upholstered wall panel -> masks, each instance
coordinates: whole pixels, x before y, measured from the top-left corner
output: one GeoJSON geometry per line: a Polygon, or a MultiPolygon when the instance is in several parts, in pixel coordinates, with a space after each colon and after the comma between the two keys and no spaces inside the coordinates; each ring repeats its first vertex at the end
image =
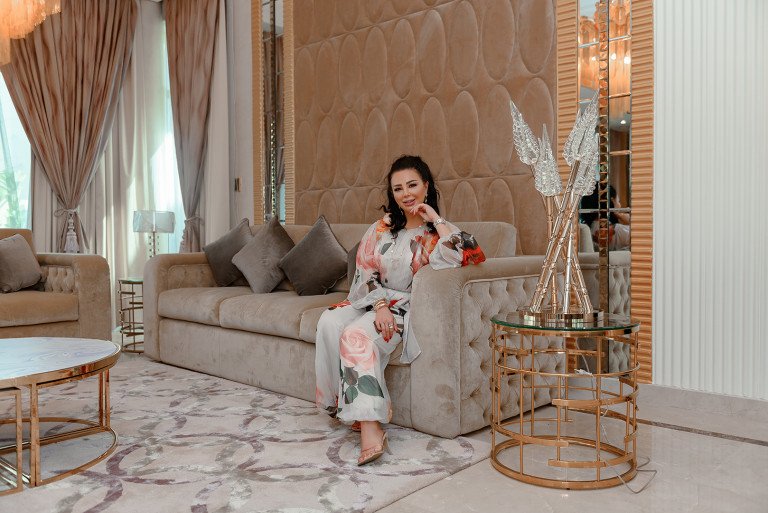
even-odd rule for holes
{"type": "Polygon", "coordinates": [[[527,166],[520,163],[513,147],[509,100],[515,100],[538,136],[545,122],[552,138],[555,125],[555,17],[553,0],[445,1],[433,0],[361,1],[296,0],[294,6],[296,160],[295,164],[296,224],[311,224],[320,213],[333,222],[370,222],[382,213],[377,209],[384,202],[384,179],[391,160],[404,153],[421,154],[435,173],[442,196],[443,214],[452,221],[499,220],[516,224],[520,251],[531,255],[545,250],[543,205],[527,166]]]}

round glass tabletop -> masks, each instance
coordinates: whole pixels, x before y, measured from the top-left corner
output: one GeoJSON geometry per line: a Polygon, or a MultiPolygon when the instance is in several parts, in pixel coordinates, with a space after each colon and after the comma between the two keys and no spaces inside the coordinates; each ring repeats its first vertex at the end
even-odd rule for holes
{"type": "Polygon", "coordinates": [[[595,321],[584,321],[570,325],[563,325],[563,323],[554,322],[550,323],[537,323],[526,318],[522,312],[513,312],[498,315],[491,318],[491,322],[497,325],[506,327],[526,329],[537,329],[542,331],[563,332],[582,332],[601,331],[624,330],[635,330],[639,328],[640,323],[625,316],[610,314],[604,314],[601,320],[595,321]]]}
{"type": "Polygon", "coordinates": [[[36,337],[32,338],[20,338],[0,339],[0,387],[4,384],[15,386],[31,383],[37,383],[67,377],[82,375],[113,364],[119,356],[120,346],[111,341],[92,339],[49,337],[36,337]]]}

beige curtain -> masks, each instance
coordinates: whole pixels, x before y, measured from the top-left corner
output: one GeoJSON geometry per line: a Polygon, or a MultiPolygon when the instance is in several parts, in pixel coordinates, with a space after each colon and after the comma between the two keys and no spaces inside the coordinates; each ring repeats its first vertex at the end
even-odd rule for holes
{"type": "Polygon", "coordinates": [[[59,235],[57,251],[79,252],[82,246],[87,246],[78,209],[84,193],[94,176],[97,160],[101,156],[108,138],[121,88],[131,53],[137,10],[133,0],[118,0],[107,2],[95,2],[88,0],[64,0],[61,15],[51,16],[28,37],[12,42],[12,62],[1,69],[32,147],[37,162],[47,178],[59,203],[58,216],[67,216],[59,235]]]}
{"type": "Polygon", "coordinates": [[[215,40],[219,15],[219,0],[165,0],[164,5],[171,89],[177,162],[186,219],[180,252],[201,251],[200,220],[198,210],[203,184],[208,141],[207,132],[210,113],[210,99],[215,40]]]}

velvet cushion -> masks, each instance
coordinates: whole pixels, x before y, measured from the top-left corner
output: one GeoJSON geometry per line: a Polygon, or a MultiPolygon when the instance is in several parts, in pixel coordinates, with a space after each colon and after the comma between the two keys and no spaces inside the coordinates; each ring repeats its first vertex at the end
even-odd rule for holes
{"type": "Polygon", "coordinates": [[[237,226],[214,242],[207,245],[203,248],[217,286],[227,286],[233,284],[246,284],[246,280],[241,272],[232,262],[233,258],[252,238],[248,219],[243,219],[237,226]]]}
{"type": "Polygon", "coordinates": [[[347,260],[347,271],[348,285],[350,289],[351,287],[355,276],[356,270],[356,256],[360,243],[358,241],[348,253],[347,260]]]}
{"type": "Polygon", "coordinates": [[[256,232],[251,241],[247,244],[233,257],[232,262],[242,272],[253,292],[258,294],[271,292],[283,279],[285,275],[278,265],[281,259],[294,247],[294,243],[281,224],[277,217],[273,217],[269,223],[256,232]]]}
{"type": "Polygon", "coordinates": [[[324,216],[320,216],[306,236],[280,260],[279,266],[283,270],[298,294],[303,296],[325,294],[340,278],[344,277],[347,271],[347,252],[334,235],[324,216]]]}
{"type": "Polygon", "coordinates": [[[24,288],[30,287],[38,283],[42,276],[41,269],[36,257],[26,239],[20,233],[0,240],[0,289],[3,293],[14,292],[24,288]]]}

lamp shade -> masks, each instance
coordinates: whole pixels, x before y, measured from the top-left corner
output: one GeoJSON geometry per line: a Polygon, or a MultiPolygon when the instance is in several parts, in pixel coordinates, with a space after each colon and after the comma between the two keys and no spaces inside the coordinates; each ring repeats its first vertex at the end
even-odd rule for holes
{"type": "Polygon", "coordinates": [[[174,213],[169,211],[136,210],[133,216],[133,231],[140,233],[171,233],[174,231],[175,217],[174,213]]]}

